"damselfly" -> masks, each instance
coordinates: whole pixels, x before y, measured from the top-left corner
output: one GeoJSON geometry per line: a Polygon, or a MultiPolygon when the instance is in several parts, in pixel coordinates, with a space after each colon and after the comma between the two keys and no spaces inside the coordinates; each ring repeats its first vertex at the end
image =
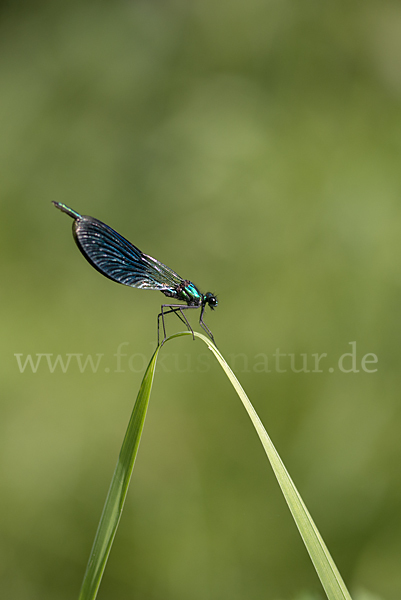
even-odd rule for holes
{"type": "Polygon", "coordinates": [[[193,282],[187,279],[183,279],[170,268],[150,256],[145,254],[109,226],[91,216],[83,216],[60,202],[52,202],[56,207],[74,219],[73,226],[73,235],[79,249],[91,265],[104,275],[114,281],[129,286],[142,289],[158,290],[168,297],[187,304],[162,304],[158,319],[158,343],[161,319],[164,335],[162,344],[166,338],[164,316],[169,313],[175,313],[184,323],[194,336],[193,330],[183,311],[190,308],[201,308],[199,323],[215,344],[212,333],[203,320],[204,311],[207,305],[213,310],[218,304],[216,296],[210,292],[202,294],[193,282]]]}

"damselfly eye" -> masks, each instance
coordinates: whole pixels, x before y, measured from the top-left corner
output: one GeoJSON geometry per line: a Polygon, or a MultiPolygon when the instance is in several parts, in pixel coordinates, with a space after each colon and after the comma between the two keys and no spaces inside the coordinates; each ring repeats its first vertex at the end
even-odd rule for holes
{"type": "Polygon", "coordinates": [[[216,296],[209,292],[205,294],[205,299],[211,308],[215,307],[218,305],[218,301],[216,297],[216,296]]]}

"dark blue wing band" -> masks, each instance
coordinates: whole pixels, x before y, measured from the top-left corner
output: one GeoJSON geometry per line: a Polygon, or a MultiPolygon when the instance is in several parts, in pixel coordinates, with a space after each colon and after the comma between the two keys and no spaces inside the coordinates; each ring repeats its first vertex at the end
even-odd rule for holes
{"type": "Polygon", "coordinates": [[[73,222],[73,231],[76,242],[83,255],[99,272],[112,280],[125,285],[143,289],[149,289],[174,292],[176,288],[183,280],[172,270],[155,259],[144,254],[135,246],[110,227],[97,219],[86,216],[81,216],[73,222]]]}

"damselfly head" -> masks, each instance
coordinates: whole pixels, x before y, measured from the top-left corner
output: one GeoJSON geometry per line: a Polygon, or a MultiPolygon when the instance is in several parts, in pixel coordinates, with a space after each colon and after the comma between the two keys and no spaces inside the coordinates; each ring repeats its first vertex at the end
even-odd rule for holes
{"type": "Polygon", "coordinates": [[[204,305],[208,304],[212,310],[218,305],[218,301],[216,296],[210,292],[207,292],[207,293],[203,295],[203,303],[204,305]]]}

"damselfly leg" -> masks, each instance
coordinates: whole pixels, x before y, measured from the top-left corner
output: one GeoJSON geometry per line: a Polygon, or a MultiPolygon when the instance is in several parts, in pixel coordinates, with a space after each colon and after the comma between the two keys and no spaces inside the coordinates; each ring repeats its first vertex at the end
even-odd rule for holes
{"type": "Polygon", "coordinates": [[[203,307],[202,305],[201,312],[199,322],[200,325],[204,330],[210,338],[214,345],[217,347],[215,342],[214,337],[211,331],[208,327],[204,322],[203,320],[203,316],[205,308],[205,304],[203,307]]]}
{"type": "Polygon", "coordinates": [[[183,322],[192,334],[194,340],[195,338],[194,333],[192,328],[188,320],[184,314],[183,311],[187,309],[198,308],[197,306],[175,305],[170,304],[166,304],[161,306],[161,311],[158,315],[158,344],[159,346],[160,332],[160,320],[161,318],[164,336],[161,344],[162,346],[167,337],[165,325],[164,316],[170,313],[176,314],[179,319],[183,322]],[[168,308],[170,310],[164,310],[168,308]]]}

